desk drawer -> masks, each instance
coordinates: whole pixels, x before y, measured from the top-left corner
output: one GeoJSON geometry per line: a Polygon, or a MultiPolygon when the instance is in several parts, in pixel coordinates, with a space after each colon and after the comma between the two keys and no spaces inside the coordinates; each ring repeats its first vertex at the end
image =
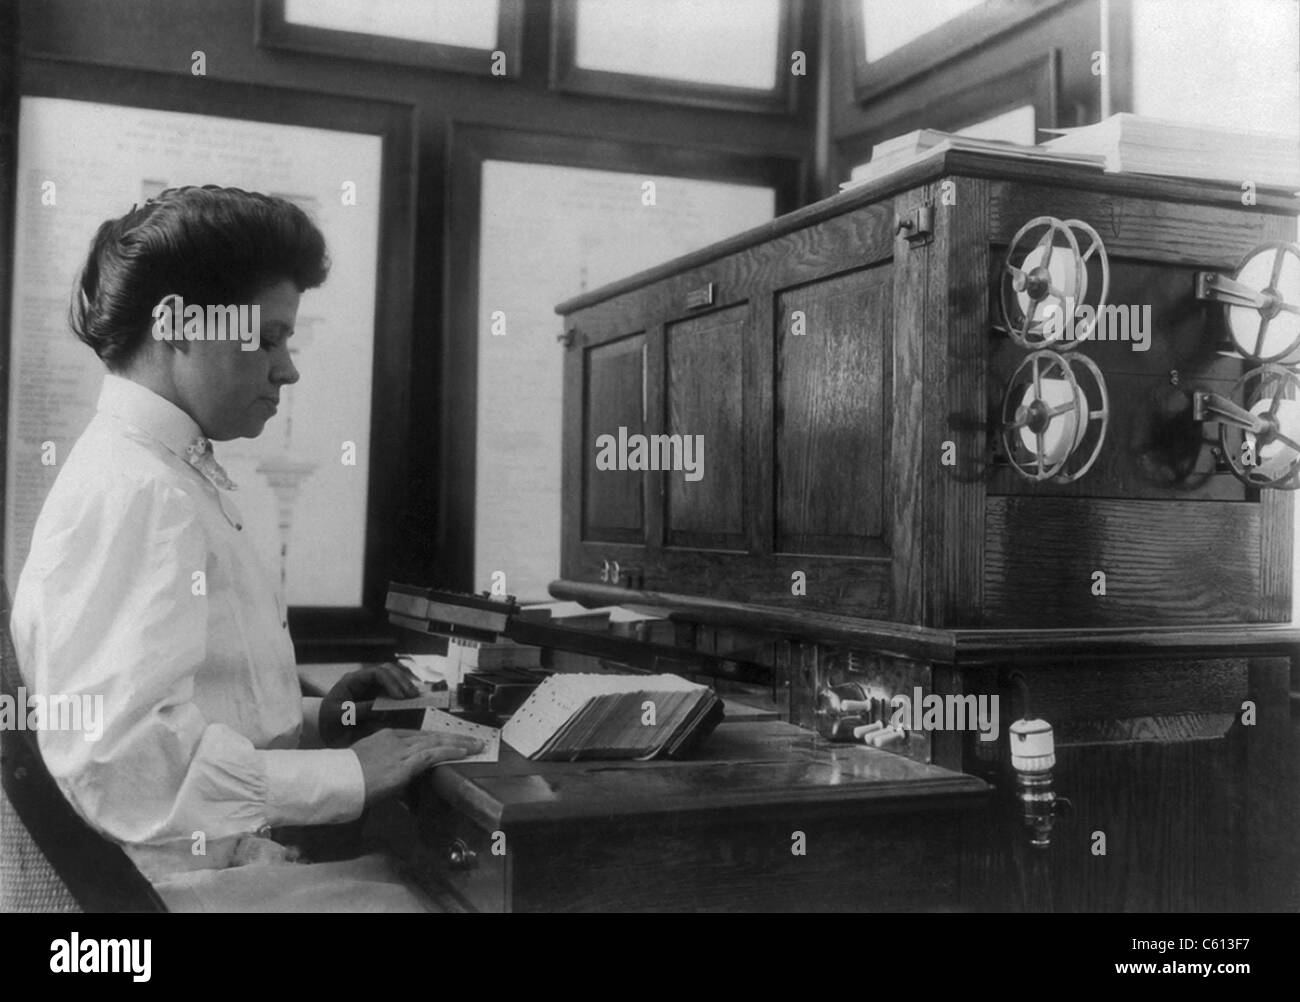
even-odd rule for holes
{"type": "Polygon", "coordinates": [[[511,906],[513,911],[728,911],[913,911],[959,907],[959,815],[947,812],[864,817],[860,815],[803,817],[796,811],[779,820],[730,823],[724,819],[638,818],[598,825],[552,826],[520,834],[512,847],[511,906]]]}
{"type": "Polygon", "coordinates": [[[424,845],[417,868],[421,880],[441,890],[450,891],[468,908],[481,912],[501,912],[509,910],[508,855],[493,854],[493,835],[462,816],[443,807],[439,810],[424,812],[421,818],[421,833],[424,845]]]}

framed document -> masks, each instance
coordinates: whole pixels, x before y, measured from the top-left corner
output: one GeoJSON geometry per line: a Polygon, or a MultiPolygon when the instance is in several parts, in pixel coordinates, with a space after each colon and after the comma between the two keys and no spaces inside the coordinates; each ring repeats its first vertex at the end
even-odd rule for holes
{"type": "Polygon", "coordinates": [[[326,236],[333,269],[324,287],[303,294],[293,346],[301,380],[285,390],[282,410],[259,437],[219,444],[216,454],[240,488],[234,497],[260,553],[283,584],[297,638],[322,632],[375,635],[380,629],[397,503],[404,485],[412,282],[411,114],[406,106],[199,80],[190,81],[133,71],[87,68],[74,75],[38,61],[25,80],[20,107],[14,225],[15,268],[8,330],[6,477],[4,552],[6,579],[14,583],[27,553],[36,516],[67,452],[92,415],[105,368],[67,329],[68,300],[97,225],[172,186],[213,183],[278,195],[299,205],[326,236]]]}

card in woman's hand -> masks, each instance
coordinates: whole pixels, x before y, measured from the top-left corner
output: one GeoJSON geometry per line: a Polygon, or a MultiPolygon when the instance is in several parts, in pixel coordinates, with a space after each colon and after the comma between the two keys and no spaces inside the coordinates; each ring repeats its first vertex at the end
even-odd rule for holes
{"type": "Polygon", "coordinates": [[[500,729],[470,722],[438,709],[430,708],[425,711],[424,721],[420,729],[426,732],[456,734],[480,739],[485,746],[481,752],[456,760],[459,763],[489,762],[494,763],[498,761],[500,744],[500,729]]]}

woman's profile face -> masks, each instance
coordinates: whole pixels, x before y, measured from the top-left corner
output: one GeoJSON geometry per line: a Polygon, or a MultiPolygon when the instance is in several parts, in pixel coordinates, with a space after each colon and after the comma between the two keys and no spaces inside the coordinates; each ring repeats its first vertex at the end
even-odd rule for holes
{"type": "Polygon", "coordinates": [[[260,307],[260,325],[257,348],[249,351],[241,341],[191,341],[175,359],[175,384],[182,405],[209,439],[220,441],[260,435],[265,424],[276,412],[282,386],[296,382],[300,376],[290,358],[288,340],[294,330],[300,296],[292,282],[283,279],[257,292],[246,305],[260,307]]]}

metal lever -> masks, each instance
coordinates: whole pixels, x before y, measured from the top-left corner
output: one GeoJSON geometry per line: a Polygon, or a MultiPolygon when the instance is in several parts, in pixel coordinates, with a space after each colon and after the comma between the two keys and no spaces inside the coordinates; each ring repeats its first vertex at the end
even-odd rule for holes
{"type": "Polygon", "coordinates": [[[1219,302],[1231,305],[1257,309],[1264,316],[1273,317],[1282,309],[1283,301],[1280,295],[1273,289],[1257,290],[1234,279],[1215,272],[1196,272],[1195,296],[1198,300],[1219,302]]]}
{"type": "Polygon", "coordinates": [[[1196,421],[1214,421],[1242,429],[1257,436],[1263,442],[1279,441],[1300,455],[1300,444],[1282,433],[1280,423],[1276,417],[1276,408],[1271,408],[1267,413],[1259,414],[1248,411],[1230,399],[1216,393],[1205,391],[1196,391],[1193,395],[1193,416],[1196,421]]]}

